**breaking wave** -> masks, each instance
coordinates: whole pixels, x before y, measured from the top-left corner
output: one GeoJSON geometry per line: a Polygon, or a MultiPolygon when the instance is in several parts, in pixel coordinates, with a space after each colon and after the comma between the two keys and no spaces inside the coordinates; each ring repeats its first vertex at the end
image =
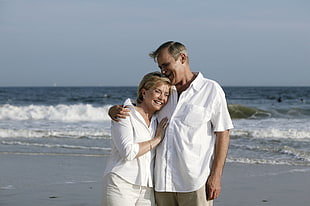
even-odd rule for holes
{"type": "Polygon", "coordinates": [[[68,105],[60,104],[55,106],[33,105],[22,106],[18,106],[7,104],[0,106],[0,120],[39,120],[62,121],[99,121],[110,120],[107,114],[110,105],[105,105],[101,107],[96,107],[90,104],[84,104],[68,105]]]}
{"type": "Polygon", "coordinates": [[[235,119],[251,118],[252,119],[264,118],[277,117],[285,117],[283,118],[290,117],[303,117],[310,116],[310,109],[308,108],[274,108],[270,110],[265,110],[259,109],[252,107],[248,107],[243,105],[237,104],[229,104],[228,106],[229,112],[232,118],[235,119]]]}
{"type": "MultiPolygon", "coordinates": [[[[97,107],[90,104],[80,104],[68,105],[62,104],[50,106],[42,105],[36,105],[18,106],[7,104],[0,106],[0,120],[38,120],[61,121],[106,121],[110,120],[107,113],[111,105],[106,105],[97,107]]],[[[230,114],[233,119],[240,119],[249,118],[253,119],[262,118],[276,117],[299,116],[310,116],[310,110],[308,109],[295,108],[285,109],[278,109],[267,111],[259,109],[238,104],[229,104],[228,107],[230,114]]]]}

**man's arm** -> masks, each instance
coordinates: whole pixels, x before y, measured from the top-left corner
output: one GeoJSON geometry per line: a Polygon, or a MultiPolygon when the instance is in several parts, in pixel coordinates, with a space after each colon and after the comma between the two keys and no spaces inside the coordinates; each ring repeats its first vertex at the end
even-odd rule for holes
{"type": "Polygon", "coordinates": [[[122,105],[115,105],[113,106],[109,109],[108,114],[112,120],[119,122],[120,121],[119,118],[121,118],[125,119],[127,117],[125,116],[130,116],[130,111],[127,106],[123,107],[122,105]]]}
{"type": "Polygon", "coordinates": [[[221,179],[225,163],[228,150],[229,142],[230,139],[229,130],[227,130],[223,132],[216,132],[216,138],[214,156],[213,164],[211,170],[211,172],[206,184],[206,189],[207,199],[210,200],[216,199],[219,195],[221,191],[221,179]]]}

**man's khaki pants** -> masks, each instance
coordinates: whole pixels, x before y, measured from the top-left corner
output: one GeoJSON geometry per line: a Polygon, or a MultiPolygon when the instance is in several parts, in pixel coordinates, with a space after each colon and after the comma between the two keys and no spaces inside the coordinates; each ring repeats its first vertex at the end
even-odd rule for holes
{"type": "Polygon", "coordinates": [[[180,192],[155,192],[155,196],[156,202],[158,206],[211,206],[213,205],[213,201],[207,201],[206,196],[205,190],[205,186],[203,186],[203,187],[196,191],[192,192],[178,193],[180,192]]]}

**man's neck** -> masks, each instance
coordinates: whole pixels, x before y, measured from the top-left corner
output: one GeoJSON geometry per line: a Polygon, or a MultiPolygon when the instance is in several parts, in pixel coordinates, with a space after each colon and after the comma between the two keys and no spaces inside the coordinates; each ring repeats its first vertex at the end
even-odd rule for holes
{"type": "Polygon", "coordinates": [[[175,85],[178,93],[179,95],[188,88],[189,88],[190,84],[194,81],[198,74],[194,74],[196,73],[191,72],[190,76],[189,74],[185,81],[181,81],[181,82],[175,85]]]}

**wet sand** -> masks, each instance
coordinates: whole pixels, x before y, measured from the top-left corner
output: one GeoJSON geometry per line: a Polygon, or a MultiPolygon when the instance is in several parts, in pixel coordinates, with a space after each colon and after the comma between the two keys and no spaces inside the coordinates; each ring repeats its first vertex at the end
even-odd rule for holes
{"type": "MultiPolygon", "coordinates": [[[[0,153],[0,206],[53,206],[99,206],[101,198],[101,181],[105,163],[107,156],[56,155],[52,154],[14,154],[0,153]]],[[[222,184],[222,194],[214,203],[215,206],[261,206],[259,205],[289,206],[293,205],[300,206],[305,206],[309,205],[310,199],[310,167],[300,166],[249,164],[226,163],[222,184]]]]}

